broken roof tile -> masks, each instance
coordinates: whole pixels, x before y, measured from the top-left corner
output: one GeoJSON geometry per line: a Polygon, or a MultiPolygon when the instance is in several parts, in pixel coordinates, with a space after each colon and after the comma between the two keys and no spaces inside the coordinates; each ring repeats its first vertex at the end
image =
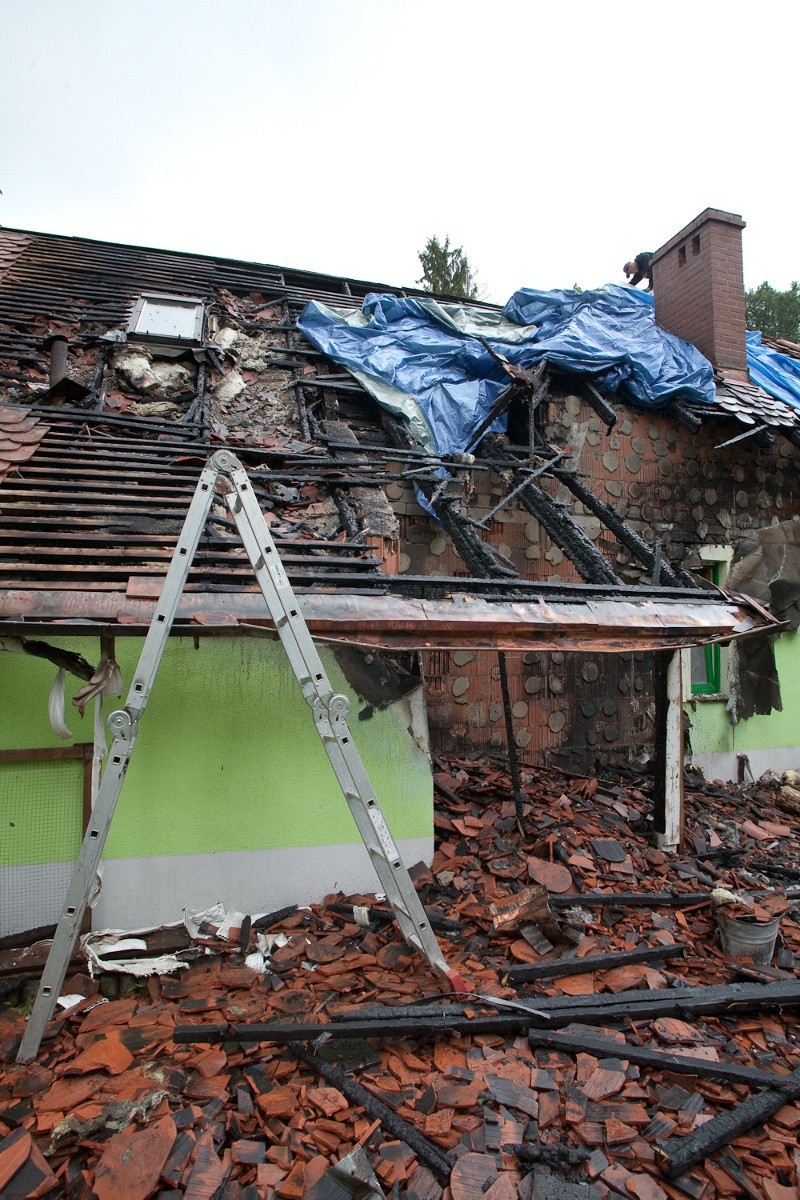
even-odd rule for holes
{"type": "MultiPolygon", "coordinates": [[[[424,1011],[429,976],[416,971],[390,923],[366,931],[322,904],[286,921],[287,932],[302,935],[281,971],[281,991],[266,988],[261,973],[239,974],[237,944],[214,941],[212,958],[189,967],[180,981],[165,979],[157,988],[62,1017],[43,1046],[41,1063],[0,1074],[0,1121],[55,1152],[50,1169],[85,1172],[91,1186],[104,1155],[113,1174],[117,1151],[166,1119],[172,1126],[158,1185],[203,1197],[225,1184],[274,1192],[281,1200],[299,1200],[358,1139],[388,1191],[397,1182],[401,1200],[420,1177],[420,1148],[383,1124],[293,1056],[293,1048],[246,1043],[176,1044],[175,1023],[319,1020],[323,1030],[377,1007],[388,1015],[392,1032],[358,1055],[336,1036],[321,1044],[315,1060],[341,1061],[376,1100],[437,1153],[494,1162],[479,1184],[504,1197],[517,1189],[516,1158],[504,1147],[540,1145],[542,1163],[559,1164],[558,1154],[595,1152],[593,1167],[573,1166],[576,1179],[594,1179],[635,1200],[678,1200],[672,1183],[654,1175],[654,1147],[661,1138],[685,1135],[750,1094],[747,1085],[690,1076],[676,1069],[681,1056],[785,1073],[797,1067],[799,1056],[790,1037],[792,1013],[658,1017],[613,1029],[570,1023],[566,1048],[532,1050],[517,1031],[431,1040],[398,1036],[407,1006],[424,1011]],[[303,966],[308,945],[331,945],[341,952],[335,969],[350,979],[347,1007],[338,999],[322,964],[311,974],[303,966]],[[628,1045],[654,1048],[673,1057],[671,1067],[636,1065],[625,1057],[628,1045]],[[119,1046],[133,1060],[116,1075],[98,1060],[119,1046]],[[581,1053],[581,1040],[600,1037],[607,1049],[581,1053]],[[98,1069],[72,1074],[93,1055],[98,1069]],[[186,1000],[199,1000],[199,1008],[181,1016],[186,1000]],[[546,1141],[533,1140],[533,1118],[546,1141]],[[120,1134],[109,1121],[128,1121],[120,1134]]],[[[438,850],[470,884],[469,899],[431,876],[423,885],[427,900],[460,928],[449,953],[487,980],[502,999],[518,994],[498,981],[519,931],[496,928],[491,909],[513,911],[512,883],[498,886],[486,865],[501,834],[509,841],[503,856],[525,862],[533,849],[501,830],[510,781],[502,769],[452,763],[441,809],[470,816],[469,835],[438,850]]],[[[603,882],[605,903],[583,909],[573,943],[547,944],[546,962],[576,962],[662,944],[663,923],[681,908],[626,908],[624,891],[669,890],[676,899],[700,885],[678,869],[693,862],[690,854],[668,860],[665,874],[653,876],[643,836],[620,825],[612,833],[637,872],[633,885],[603,882]]],[[[541,843],[535,813],[558,813],[573,847],[591,855],[589,840],[608,837],[597,808],[585,807],[579,784],[554,774],[530,772],[526,816],[541,843]]],[[[736,1141],[744,1169],[756,1179],[795,1169],[791,1153],[800,1119],[800,1103],[784,1103],[764,1129],[736,1141]]],[[[695,903],[684,917],[688,954],[669,960],[669,974],[681,982],[703,986],[731,978],[723,956],[710,952],[713,928],[708,907],[695,903]]],[[[732,787],[716,795],[687,792],[688,831],[699,831],[712,812],[744,819],[748,793],[732,787]]],[[[535,982],[530,1004],[585,1003],[568,981],[588,976],[557,977],[535,982]]],[[[726,1171],[713,1169],[687,1184],[696,1200],[733,1193],[726,1171]]],[[[647,963],[595,973],[593,1000],[616,1002],[603,981],[633,969],[647,996],[647,963]]],[[[566,933],[577,918],[575,901],[552,895],[548,903],[566,933]]],[[[786,816],[785,861],[800,862],[800,828],[796,817],[786,816]]],[[[784,917],[786,949],[800,954],[796,924],[784,917]]],[[[757,817],[773,821],[777,810],[760,800],[757,817]]],[[[455,1001],[433,994],[434,1010],[451,1010],[455,1001]]],[[[429,1200],[437,1200],[446,1178],[435,1175],[429,1200]]],[[[21,1024],[0,1011],[0,1020],[18,1035],[21,1024]]],[[[476,1184],[469,1171],[455,1176],[457,1187],[476,1184]]],[[[759,853],[759,842],[749,841],[742,862],[759,853]]],[[[626,808],[635,801],[621,785],[618,797],[626,808]]],[[[575,879],[575,890],[588,898],[586,881],[575,879]]],[[[469,1012],[485,1011],[474,997],[469,1012]]]]}

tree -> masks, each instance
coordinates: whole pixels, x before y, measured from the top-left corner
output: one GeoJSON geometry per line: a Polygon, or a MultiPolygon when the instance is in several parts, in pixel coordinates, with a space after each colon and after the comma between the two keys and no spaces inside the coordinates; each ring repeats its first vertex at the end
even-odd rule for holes
{"type": "Polygon", "coordinates": [[[782,338],[795,342],[800,341],[800,284],[795,280],[787,291],[778,291],[765,281],[759,287],[746,291],[746,316],[748,329],[759,330],[766,335],[777,338],[782,338]]]}
{"type": "Polygon", "coordinates": [[[417,281],[425,290],[438,294],[450,295],[474,300],[480,298],[480,288],[462,247],[450,247],[449,234],[442,243],[436,235],[428,239],[425,248],[418,254],[423,270],[422,278],[417,281]]]}

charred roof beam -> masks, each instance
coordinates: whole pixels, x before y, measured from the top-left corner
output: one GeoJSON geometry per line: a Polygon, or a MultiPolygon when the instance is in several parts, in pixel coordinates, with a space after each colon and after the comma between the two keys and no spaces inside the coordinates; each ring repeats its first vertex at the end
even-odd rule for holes
{"type": "Polygon", "coordinates": [[[559,461],[567,456],[565,452],[559,452],[541,466],[530,473],[526,472],[520,482],[496,504],[494,508],[480,521],[471,522],[478,528],[487,529],[495,516],[499,512],[510,503],[535,479],[544,474],[549,474],[559,461]]]}
{"type": "MultiPolygon", "coordinates": [[[[519,503],[534,516],[551,540],[566,554],[585,582],[602,584],[617,584],[621,582],[609,564],[564,506],[545,493],[535,482],[528,479],[518,494],[519,503]]],[[[513,469],[519,468],[519,460],[501,446],[499,438],[492,441],[491,454],[513,469]]],[[[559,478],[561,473],[557,467],[552,473],[559,478]]],[[[549,451],[555,456],[556,452],[551,446],[549,451]]]]}
{"type": "Polygon", "coordinates": [[[639,561],[647,567],[656,582],[656,573],[667,583],[674,586],[688,585],[695,587],[695,582],[687,573],[673,567],[663,555],[658,555],[620,515],[613,507],[600,499],[578,477],[574,472],[556,467],[554,474],[582,504],[610,530],[621,544],[625,546],[639,561]]]}
{"type": "Polygon", "coordinates": [[[441,496],[432,501],[432,509],[443,528],[449,535],[456,550],[472,574],[480,578],[518,578],[518,572],[511,566],[501,565],[509,561],[486,543],[476,534],[472,523],[460,513],[453,498],[441,496]]]}
{"type": "Polygon", "coordinates": [[[699,433],[702,427],[702,419],[689,406],[679,399],[673,398],[669,401],[666,410],[676,421],[680,425],[695,434],[699,433]]]}
{"type": "Polygon", "coordinates": [[[581,527],[566,510],[564,506],[555,501],[534,483],[530,483],[520,494],[520,502],[527,511],[533,515],[548,535],[570,559],[584,581],[591,583],[620,584],[620,580],[602,554],[597,549],[581,527]]]}
{"type": "Polygon", "coordinates": [[[774,436],[766,425],[759,423],[739,434],[715,446],[715,451],[752,438],[756,445],[768,451],[774,443],[774,436]]]}
{"type": "Polygon", "coordinates": [[[585,400],[606,426],[606,432],[609,433],[617,421],[617,415],[614,409],[604,398],[589,380],[582,380],[582,389],[585,400]]]}

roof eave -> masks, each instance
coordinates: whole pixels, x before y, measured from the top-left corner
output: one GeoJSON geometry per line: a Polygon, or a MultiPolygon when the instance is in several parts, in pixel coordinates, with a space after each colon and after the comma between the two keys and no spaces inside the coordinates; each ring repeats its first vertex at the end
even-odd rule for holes
{"type": "MultiPolygon", "coordinates": [[[[443,649],[567,650],[605,652],[674,649],[775,630],[779,623],[749,598],[718,597],[685,601],[600,599],[503,601],[465,594],[436,599],[331,592],[298,597],[310,632],[317,639],[396,650],[443,649]]],[[[11,636],[38,634],[77,636],[109,631],[121,635],[140,635],[147,631],[155,606],[152,600],[132,598],[120,592],[29,589],[7,591],[0,599],[0,633],[11,636]]],[[[173,633],[186,636],[254,636],[275,633],[264,599],[258,592],[183,593],[173,633]]]]}

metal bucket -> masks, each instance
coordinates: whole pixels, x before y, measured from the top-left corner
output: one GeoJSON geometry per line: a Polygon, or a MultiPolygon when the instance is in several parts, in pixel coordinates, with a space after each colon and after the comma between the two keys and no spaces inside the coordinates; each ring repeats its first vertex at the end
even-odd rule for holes
{"type": "Polygon", "coordinates": [[[741,918],[734,918],[727,916],[721,911],[717,911],[717,920],[723,952],[730,957],[750,957],[754,964],[769,965],[773,955],[780,922],[780,916],[766,923],[760,923],[741,918]]]}

